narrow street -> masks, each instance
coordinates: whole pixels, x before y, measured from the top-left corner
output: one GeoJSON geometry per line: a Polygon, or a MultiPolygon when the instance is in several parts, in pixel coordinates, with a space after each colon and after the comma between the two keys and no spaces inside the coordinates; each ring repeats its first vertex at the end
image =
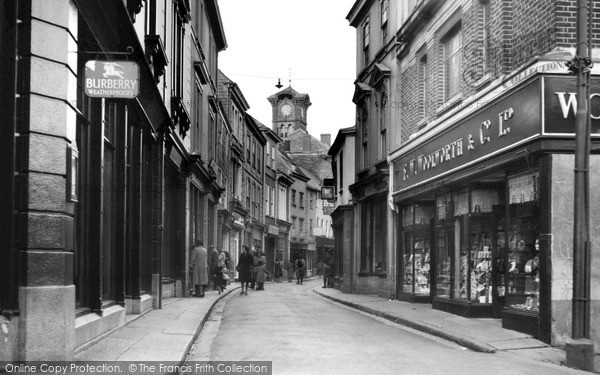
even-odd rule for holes
{"type": "Polygon", "coordinates": [[[273,374],[478,374],[558,374],[579,373],[570,369],[528,360],[508,353],[486,354],[473,352],[451,342],[413,330],[332,302],[317,295],[312,289],[320,287],[322,280],[316,279],[299,286],[295,282],[267,283],[263,292],[250,290],[247,296],[235,292],[216,305],[189,356],[188,361],[273,361],[273,374]]]}

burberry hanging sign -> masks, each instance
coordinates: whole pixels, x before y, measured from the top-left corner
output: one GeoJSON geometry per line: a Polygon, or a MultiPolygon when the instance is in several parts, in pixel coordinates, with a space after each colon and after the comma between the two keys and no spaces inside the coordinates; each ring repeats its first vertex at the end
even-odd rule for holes
{"type": "Polygon", "coordinates": [[[137,63],[129,61],[109,61],[91,60],[86,62],[85,66],[84,85],[84,91],[87,96],[98,98],[118,98],[131,99],[136,97],[139,92],[139,67],[137,63]]]}

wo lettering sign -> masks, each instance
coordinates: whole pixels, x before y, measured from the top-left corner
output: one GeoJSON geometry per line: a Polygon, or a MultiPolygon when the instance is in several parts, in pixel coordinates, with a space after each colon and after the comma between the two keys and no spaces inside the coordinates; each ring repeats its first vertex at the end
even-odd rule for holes
{"type": "Polygon", "coordinates": [[[137,63],[129,61],[109,61],[91,60],[86,62],[85,66],[84,83],[84,92],[88,97],[99,98],[115,98],[132,99],[138,96],[139,90],[139,67],[137,63]]]}
{"type": "MultiPolygon", "coordinates": [[[[544,93],[545,114],[544,129],[544,134],[556,134],[573,135],[575,132],[575,121],[578,102],[576,80],[574,76],[567,76],[565,77],[545,77],[544,84],[545,88],[544,93]]],[[[600,78],[592,77],[590,84],[590,115],[592,122],[592,134],[600,134],[600,78]]]]}

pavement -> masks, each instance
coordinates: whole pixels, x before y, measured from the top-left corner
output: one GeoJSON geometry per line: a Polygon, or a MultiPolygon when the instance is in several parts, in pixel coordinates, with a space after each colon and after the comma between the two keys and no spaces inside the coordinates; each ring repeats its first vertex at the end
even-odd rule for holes
{"type": "MultiPolygon", "coordinates": [[[[209,290],[204,298],[172,298],[164,300],[162,309],[149,311],[143,314],[128,316],[125,324],[76,350],[75,361],[166,361],[184,363],[194,343],[198,337],[211,311],[218,301],[227,295],[239,291],[239,284],[230,284],[222,294],[209,290]]],[[[433,309],[430,304],[419,304],[397,301],[392,301],[373,295],[345,294],[335,288],[322,288],[320,283],[312,290],[318,295],[336,302],[423,332],[449,340],[474,351],[489,353],[498,353],[503,352],[527,357],[527,359],[560,365],[564,364],[566,357],[565,350],[551,347],[529,335],[502,328],[500,320],[467,318],[433,309]]],[[[320,278],[311,278],[316,281],[320,278]]]]}
{"type": "Polygon", "coordinates": [[[433,309],[430,304],[405,302],[385,299],[375,295],[347,294],[333,288],[324,288],[320,286],[314,289],[317,294],[337,302],[367,313],[377,316],[428,334],[449,340],[474,351],[488,353],[498,353],[503,352],[523,356],[529,359],[559,365],[564,365],[566,358],[566,352],[559,348],[554,348],[530,335],[502,328],[502,323],[500,319],[467,318],[453,314],[433,309]]]}
{"type": "Polygon", "coordinates": [[[188,354],[199,335],[212,309],[218,301],[227,295],[239,291],[239,283],[229,285],[225,291],[220,294],[213,290],[207,290],[204,298],[164,298],[161,309],[151,310],[139,315],[127,315],[125,324],[110,331],[95,340],[76,349],[75,361],[159,361],[184,363],[188,354]]]}

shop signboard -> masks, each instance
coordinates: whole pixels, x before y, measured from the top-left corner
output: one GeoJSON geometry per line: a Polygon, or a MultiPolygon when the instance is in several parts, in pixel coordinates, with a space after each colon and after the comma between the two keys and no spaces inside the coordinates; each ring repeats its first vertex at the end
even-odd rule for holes
{"type": "MultiPolygon", "coordinates": [[[[578,101],[577,94],[577,79],[573,76],[549,76],[544,78],[544,126],[543,133],[546,135],[567,135],[574,136],[576,111],[578,101]]],[[[600,77],[592,77],[590,87],[590,113],[592,121],[591,126],[591,130],[592,134],[600,135],[600,77]]]]}
{"type": "Polygon", "coordinates": [[[86,62],[85,66],[84,81],[84,92],[88,97],[99,98],[113,98],[132,99],[138,96],[139,90],[139,67],[137,63],[129,61],[123,61],[113,60],[109,61],[91,60],[86,62]]]}
{"type": "Polygon", "coordinates": [[[400,192],[450,173],[523,144],[540,134],[542,119],[541,79],[538,78],[514,90],[440,132],[432,136],[403,156],[394,161],[394,181],[393,192],[400,192]]]}

